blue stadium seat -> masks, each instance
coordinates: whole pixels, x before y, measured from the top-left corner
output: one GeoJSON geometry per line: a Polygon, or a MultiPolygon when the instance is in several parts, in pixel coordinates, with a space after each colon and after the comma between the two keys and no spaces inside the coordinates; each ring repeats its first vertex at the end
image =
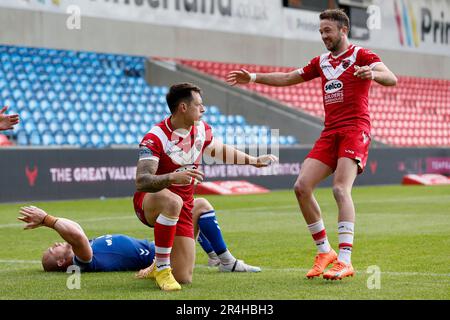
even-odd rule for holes
{"type": "Polygon", "coordinates": [[[69,120],[65,120],[61,122],[61,128],[64,134],[66,134],[70,131],[72,130],[72,124],[69,120]]]}
{"type": "Polygon", "coordinates": [[[124,144],[125,141],[124,138],[123,134],[116,132],[113,136],[113,143],[116,144],[124,144]]]}
{"type": "Polygon", "coordinates": [[[126,123],[127,124],[129,124],[133,119],[133,118],[130,113],[126,112],[127,113],[124,113],[122,117],[122,121],[126,123]]]}
{"type": "MultiPolygon", "coordinates": [[[[45,110],[44,117],[45,121],[47,121],[49,123],[56,119],[54,112],[51,110],[47,110],[46,112],[45,110]]],[[[33,115],[34,119],[38,119],[39,117],[36,116],[39,111],[40,110],[37,110],[33,112],[33,115]]]]}
{"type": "Polygon", "coordinates": [[[235,123],[235,119],[234,115],[230,115],[226,116],[226,123],[229,125],[234,125],[235,123]]]}
{"type": "Polygon", "coordinates": [[[61,127],[60,122],[53,120],[55,121],[51,121],[47,123],[49,124],[48,127],[49,131],[53,134],[61,130],[61,127]]]}
{"type": "Polygon", "coordinates": [[[209,112],[210,114],[219,115],[220,113],[220,111],[218,107],[213,105],[209,106],[206,108],[209,112]]]}
{"type": "Polygon", "coordinates": [[[78,146],[80,144],[78,136],[74,131],[71,131],[67,133],[67,143],[72,146],[78,146]]]}
{"type": "Polygon", "coordinates": [[[38,132],[42,135],[44,133],[49,131],[49,126],[47,122],[45,119],[39,119],[36,126],[38,132]]]}
{"type": "Polygon", "coordinates": [[[164,116],[160,114],[155,114],[153,118],[153,123],[152,123],[153,125],[158,123],[162,121],[164,118],[164,116]]]}
{"type": "Polygon", "coordinates": [[[103,112],[101,116],[101,118],[104,123],[108,123],[111,119],[111,117],[109,113],[105,112],[103,112]]]}
{"type": "Polygon", "coordinates": [[[139,143],[138,142],[138,139],[136,135],[134,135],[131,133],[127,133],[125,136],[125,143],[130,145],[135,144],[139,143]]]}
{"type": "Polygon", "coordinates": [[[219,115],[218,119],[218,123],[222,125],[228,124],[227,123],[227,117],[224,115],[219,115]]]}
{"type": "Polygon", "coordinates": [[[154,116],[148,113],[145,113],[143,116],[143,122],[147,124],[145,125],[149,125],[152,124],[154,120],[154,116]]]}
{"type": "Polygon", "coordinates": [[[241,115],[235,115],[235,123],[238,125],[245,125],[246,122],[244,117],[241,115]]]}
{"type": "Polygon", "coordinates": [[[88,113],[85,111],[81,111],[79,114],[79,118],[82,123],[86,123],[84,122],[88,121],[89,117],[88,113]]]}
{"type": "Polygon", "coordinates": [[[61,122],[66,119],[66,114],[61,108],[60,110],[56,112],[55,120],[59,121],[60,122],[61,122]]]}
{"type": "Polygon", "coordinates": [[[97,123],[96,121],[95,127],[96,131],[100,134],[104,134],[107,130],[107,127],[103,121],[98,121],[97,123]]]}
{"type": "Polygon", "coordinates": [[[25,108],[22,112],[21,110],[20,116],[20,120],[23,122],[27,122],[28,120],[32,118],[32,114],[27,110],[25,108]]]}
{"type": "Polygon", "coordinates": [[[113,138],[111,134],[106,133],[104,134],[103,135],[103,142],[105,146],[108,146],[112,144],[113,140],[113,138]]]}
{"type": "Polygon", "coordinates": [[[79,142],[80,146],[84,147],[88,145],[90,140],[90,138],[88,134],[86,132],[82,131],[83,132],[80,132],[78,136],[79,136],[79,142]]]}
{"type": "Polygon", "coordinates": [[[31,132],[36,130],[36,126],[34,122],[35,121],[30,120],[28,121],[24,124],[24,128],[27,133],[31,133],[31,132]]]}
{"type": "Polygon", "coordinates": [[[297,139],[293,136],[290,135],[286,137],[287,141],[287,144],[292,145],[296,144],[297,143],[297,139]]]}
{"type": "Polygon", "coordinates": [[[104,146],[103,138],[104,137],[97,132],[95,131],[91,133],[90,138],[92,145],[92,146],[96,148],[100,148],[104,146]]]}
{"type": "Polygon", "coordinates": [[[212,115],[208,116],[208,118],[209,121],[207,121],[210,125],[214,126],[218,125],[221,126],[221,124],[219,124],[218,117],[215,115],[212,115]]]}
{"type": "Polygon", "coordinates": [[[124,123],[119,123],[118,128],[119,130],[118,131],[122,134],[126,134],[128,130],[128,125],[124,123]]]}
{"type": "Polygon", "coordinates": [[[28,143],[33,146],[37,146],[42,144],[42,142],[41,137],[37,131],[33,131],[28,134],[28,143]]]}
{"type": "Polygon", "coordinates": [[[88,120],[88,121],[84,123],[84,127],[85,131],[89,134],[91,134],[96,128],[95,123],[90,120],[88,120]]]}
{"type": "Polygon", "coordinates": [[[118,126],[118,124],[114,122],[109,122],[107,125],[107,132],[112,135],[113,135],[119,131],[118,126]]]}
{"type": "Polygon", "coordinates": [[[17,133],[17,145],[23,146],[28,145],[28,136],[25,130],[18,130],[17,133]]]}
{"type": "Polygon", "coordinates": [[[77,134],[81,133],[84,129],[84,125],[83,124],[80,120],[77,120],[72,123],[72,127],[73,131],[77,134]]]}
{"type": "Polygon", "coordinates": [[[131,134],[136,135],[138,134],[139,129],[137,125],[138,124],[132,123],[130,123],[129,126],[129,130],[131,134]]]}
{"type": "Polygon", "coordinates": [[[143,137],[150,129],[149,125],[146,123],[143,123],[139,124],[139,130],[138,130],[140,138],[141,137],[143,137]]]}
{"type": "Polygon", "coordinates": [[[78,117],[78,113],[72,110],[70,112],[69,110],[66,116],[67,119],[72,123],[73,123],[79,119],[78,117]]]}
{"type": "Polygon", "coordinates": [[[244,145],[245,143],[245,136],[240,135],[236,135],[235,139],[236,145],[244,145]]]}
{"type": "Polygon", "coordinates": [[[31,111],[36,109],[40,107],[40,106],[37,100],[35,99],[29,99],[28,104],[28,109],[31,110],[31,111]]]}
{"type": "Polygon", "coordinates": [[[101,116],[97,111],[96,113],[95,111],[91,113],[91,117],[90,120],[95,123],[99,121],[100,119],[101,121],[101,116]]]}
{"type": "Polygon", "coordinates": [[[56,139],[54,135],[48,132],[46,132],[42,134],[42,145],[46,146],[50,146],[55,144],[56,139]]]}

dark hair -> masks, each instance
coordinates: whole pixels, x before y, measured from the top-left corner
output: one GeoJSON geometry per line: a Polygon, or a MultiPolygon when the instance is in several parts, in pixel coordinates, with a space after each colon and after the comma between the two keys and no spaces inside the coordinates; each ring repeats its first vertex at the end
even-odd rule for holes
{"type": "Polygon", "coordinates": [[[180,83],[171,86],[169,91],[166,96],[166,100],[171,113],[174,114],[177,109],[179,104],[182,102],[190,103],[193,99],[192,92],[198,92],[201,96],[202,92],[201,89],[197,86],[193,84],[189,83],[180,83]]]}
{"type": "Polygon", "coordinates": [[[350,25],[349,18],[343,9],[328,9],[320,13],[320,20],[329,20],[336,21],[338,24],[339,28],[341,28],[345,26],[349,29],[350,29],[350,25]]]}

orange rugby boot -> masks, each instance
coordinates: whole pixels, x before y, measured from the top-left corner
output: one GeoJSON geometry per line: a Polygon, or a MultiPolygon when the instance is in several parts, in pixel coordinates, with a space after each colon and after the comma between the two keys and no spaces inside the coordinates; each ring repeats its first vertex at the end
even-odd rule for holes
{"type": "Polygon", "coordinates": [[[323,274],[323,278],[329,280],[342,280],[343,278],[351,276],[352,277],[354,276],[355,272],[351,263],[349,264],[337,260],[332,267],[332,268],[323,274]]]}
{"type": "Polygon", "coordinates": [[[305,276],[309,279],[320,276],[324,271],[327,267],[330,264],[336,261],[337,257],[337,256],[336,252],[332,249],[327,253],[318,253],[315,258],[313,267],[312,267],[305,276]]]}

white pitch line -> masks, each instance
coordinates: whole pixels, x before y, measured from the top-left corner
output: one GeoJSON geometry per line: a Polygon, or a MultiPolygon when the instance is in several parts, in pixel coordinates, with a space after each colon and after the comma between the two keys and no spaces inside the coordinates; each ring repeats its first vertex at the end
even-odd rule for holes
{"type": "Polygon", "coordinates": [[[0,259],[0,263],[11,264],[34,264],[41,263],[41,261],[37,260],[8,260],[0,259]]]}
{"type": "MultiPolygon", "coordinates": [[[[436,277],[450,277],[450,274],[431,273],[411,272],[401,272],[381,271],[381,275],[382,274],[397,276],[422,276],[427,277],[425,276],[436,277]]],[[[261,266],[262,271],[291,272],[306,272],[310,269],[296,268],[279,268],[267,267],[261,266]]],[[[9,264],[41,264],[41,261],[37,260],[8,260],[0,259],[0,263],[9,264]]],[[[205,265],[198,265],[198,264],[194,267],[201,269],[214,269],[213,267],[209,267],[205,265]]],[[[357,274],[367,274],[364,272],[360,271],[356,271],[357,274]]]]}
{"type": "MultiPolygon", "coordinates": [[[[364,203],[397,203],[400,201],[406,201],[416,203],[424,202],[426,200],[433,200],[434,204],[437,200],[445,200],[450,202],[450,196],[445,196],[439,195],[441,196],[414,197],[416,198],[401,198],[379,199],[355,201],[355,205],[357,206],[364,203]]],[[[262,207],[237,208],[233,209],[217,210],[220,213],[246,212],[261,211],[275,210],[286,209],[299,209],[298,205],[283,205],[285,206],[266,207],[260,206],[262,207]]],[[[94,222],[112,220],[119,220],[136,219],[135,214],[131,213],[126,216],[118,216],[106,217],[94,218],[80,219],[76,222],[94,222]]],[[[7,228],[14,228],[24,226],[24,223],[11,223],[9,224],[0,224],[0,229],[7,228]]],[[[321,201],[321,206],[335,204],[335,202],[321,201]]],[[[438,201],[443,202],[445,201],[438,201]]]]}

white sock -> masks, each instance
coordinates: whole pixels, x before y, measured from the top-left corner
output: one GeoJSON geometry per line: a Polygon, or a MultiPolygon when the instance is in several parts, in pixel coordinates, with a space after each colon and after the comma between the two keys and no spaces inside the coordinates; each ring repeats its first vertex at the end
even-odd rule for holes
{"type": "Polygon", "coordinates": [[[219,255],[218,256],[222,264],[230,264],[235,262],[236,258],[231,254],[229,250],[226,250],[226,251],[219,255]]]}
{"type": "Polygon", "coordinates": [[[320,219],[320,220],[314,223],[307,226],[310,232],[317,247],[319,253],[328,253],[331,249],[331,247],[328,241],[324,224],[322,219],[320,219]]]}
{"type": "Polygon", "coordinates": [[[213,251],[212,251],[208,253],[207,254],[210,259],[218,259],[218,258],[217,254],[213,251]]]}
{"type": "Polygon", "coordinates": [[[353,244],[354,232],[354,222],[342,221],[338,223],[339,252],[338,260],[343,262],[347,264],[351,264],[351,257],[353,244]]]}

